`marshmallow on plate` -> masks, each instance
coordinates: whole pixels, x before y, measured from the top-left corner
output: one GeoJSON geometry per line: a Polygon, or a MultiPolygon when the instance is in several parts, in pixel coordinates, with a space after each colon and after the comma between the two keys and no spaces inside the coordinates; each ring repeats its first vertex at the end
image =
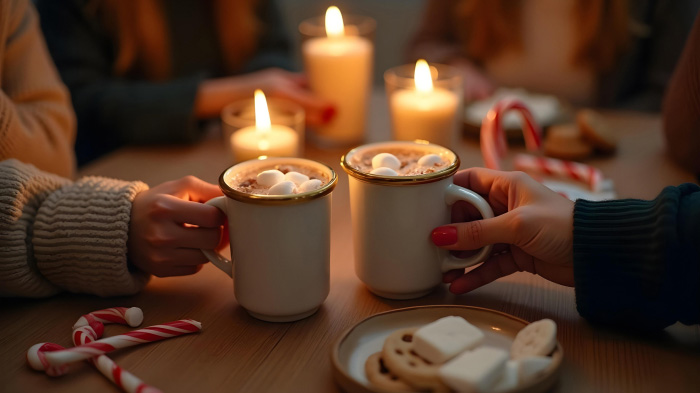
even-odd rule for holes
{"type": "Polygon", "coordinates": [[[397,176],[398,174],[396,171],[390,168],[386,167],[379,167],[374,169],[369,173],[374,175],[391,176],[397,176]]]}
{"type": "Polygon", "coordinates": [[[529,356],[514,361],[518,363],[518,373],[520,381],[526,381],[535,377],[542,373],[546,369],[547,369],[552,362],[552,358],[543,356],[529,356]]]}
{"type": "Polygon", "coordinates": [[[435,154],[427,154],[423,156],[418,160],[417,164],[422,167],[432,167],[441,163],[442,163],[442,158],[439,156],[435,154]]]}
{"type": "Polygon", "coordinates": [[[503,374],[508,357],[507,351],[498,348],[482,346],[472,351],[464,352],[448,362],[439,369],[439,374],[445,384],[451,388],[459,392],[482,392],[489,391],[498,381],[503,374]]]}
{"type": "Polygon", "coordinates": [[[401,168],[401,163],[397,157],[392,154],[388,153],[379,153],[372,158],[372,165],[373,169],[377,169],[383,167],[389,168],[395,171],[401,168]]]}
{"type": "Polygon", "coordinates": [[[301,185],[303,183],[309,180],[308,176],[298,172],[292,171],[285,173],[284,178],[286,180],[291,181],[297,186],[301,185]]]}
{"type": "Polygon", "coordinates": [[[294,193],[295,185],[292,181],[282,181],[269,188],[268,195],[286,195],[294,193]]]}
{"type": "Polygon", "coordinates": [[[264,187],[271,187],[281,182],[285,179],[285,175],[281,171],[272,169],[274,170],[267,170],[262,172],[257,175],[257,183],[264,187]]]}
{"type": "Polygon", "coordinates": [[[416,353],[427,360],[438,364],[443,363],[464,351],[475,347],[483,341],[484,337],[484,333],[478,328],[474,326],[461,317],[455,316],[446,316],[420,328],[415,332],[413,340],[414,346],[416,353]]]}
{"type": "Polygon", "coordinates": [[[311,179],[304,182],[298,186],[297,190],[299,193],[303,193],[311,191],[318,189],[322,185],[322,181],[318,179],[311,179]]]}
{"type": "Polygon", "coordinates": [[[503,373],[491,390],[494,392],[501,392],[513,389],[518,385],[519,381],[519,362],[514,360],[508,360],[505,365],[503,373]]]}

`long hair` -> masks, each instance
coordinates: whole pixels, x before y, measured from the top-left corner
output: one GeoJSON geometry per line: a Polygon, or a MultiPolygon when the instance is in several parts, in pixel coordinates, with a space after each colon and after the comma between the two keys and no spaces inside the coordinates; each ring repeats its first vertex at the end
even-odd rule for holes
{"type": "MultiPolygon", "coordinates": [[[[115,43],[115,52],[114,73],[119,76],[130,75],[138,75],[148,80],[159,81],[167,79],[171,76],[171,44],[168,38],[168,27],[164,15],[162,2],[167,0],[94,0],[86,6],[86,12],[97,18],[115,43]]],[[[213,4],[214,23],[217,29],[225,71],[232,73],[238,71],[254,53],[257,47],[261,29],[261,23],[256,14],[257,0],[211,0],[213,4]]]]}
{"type": "MultiPolygon", "coordinates": [[[[602,72],[610,70],[621,53],[626,51],[630,36],[630,24],[626,0],[577,0],[572,17],[576,25],[574,45],[571,62],[575,66],[589,67],[595,71],[602,72]]],[[[506,49],[522,50],[521,29],[521,12],[523,0],[464,0],[459,3],[455,15],[456,28],[467,55],[481,62],[494,58],[506,49]]]]}

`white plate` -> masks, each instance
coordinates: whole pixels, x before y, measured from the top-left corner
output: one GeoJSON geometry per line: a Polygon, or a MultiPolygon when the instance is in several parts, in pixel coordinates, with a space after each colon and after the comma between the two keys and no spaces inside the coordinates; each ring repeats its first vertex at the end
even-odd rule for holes
{"type": "MultiPolygon", "coordinates": [[[[358,323],[349,329],[335,342],[331,354],[335,379],[344,391],[351,393],[362,392],[360,393],[381,392],[370,385],[365,375],[364,366],[366,359],[372,354],[381,350],[386,337],[397,329],[424,325],[446,316],[460,316],[485,332],[485,345],[499,347],[510,351],[511,344],[516,335],[528,322],[505,313],[477,307],[450,305],[441,306],[420,306],[394,310],[373,315],[358,323]]],[[[547,370],[540,377],[507,392],[509,393],[543,392],[550,388],[556,381],[563,357],[563,348],[557,342],[557,347],[552,355],[553,361],[547,370]]]]}

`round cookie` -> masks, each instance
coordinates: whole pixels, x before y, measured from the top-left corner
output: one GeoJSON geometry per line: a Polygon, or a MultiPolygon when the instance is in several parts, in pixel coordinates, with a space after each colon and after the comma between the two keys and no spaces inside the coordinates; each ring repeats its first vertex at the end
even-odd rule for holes
{"type": "Polygon", "coordinates": [[[582,138],[581,134],[578,128],[575,124],[552,125],[548,130],[546,138],[543,145],[545,155],[559,159],[570,160],[580,160],[588,157],[592,154],[593,150],[592,146],[582,138]]]}
{"type": "Polygon", "coordinates": [[[583,138],[591,144],[592,144],[595,149],[608,154],[612,153],[616,150],[617,144],[616,138],[609,126],[601,116],[595,111],[588,109],[578,111],[576,118],[577,123],[583,138]]]}
{"type": "Polygon", "coordinates": [[[511,358],[515,360],[531,356],[548,356],[556,347],[556,323],[550,319],[543,319],[529,324],[524,328],[518,332],[511,346],[511,358]]]}
{"type": "Polygon", "coordinates": [[[442,381],[439,375],[439,370],[442,364],[434,364],[422,358],[415,353],[413,342],[413,335],[418,327],[397,330],[386,338],[382,351],[382,358],[388,369],[397,376],[407,382],[416,389],[425,390],[433,392],[449,392],[450,390],[442,381]]]}
{"type": "Polygon", "coordinates": [[[372,385],[384,391],[393,392],[407,392],[412,390],[411,386],[396,376],[385,366],[380,351],[369,356],[365,364],[365,371],[367,378],[372,385]]]}

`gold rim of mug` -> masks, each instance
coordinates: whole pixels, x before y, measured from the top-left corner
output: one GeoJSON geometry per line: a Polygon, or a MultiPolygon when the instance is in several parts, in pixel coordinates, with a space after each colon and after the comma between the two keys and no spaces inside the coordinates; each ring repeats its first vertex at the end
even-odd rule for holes
{"type": "Polygon", "coordinates": [[[331,174],[331,180],[322,187],[311,192],[299,194],[276,196],[249,194],[238,191],[229,186],[224,179],[224,176],[233,166],[223,171],[219,177],[219,185],[224,194],[228,197],[241,202],[255,204],[270,205],[285,204],[283,205],[302,203],[325,196],[331,193],[337,184],[338,178],[337,173],[329,166],[320,162],[301,158],[294,158],[297,159],[311,161],[328,169],[331,174]]]}
{"type": "Polygon", "coordinates": [[[373,184],[390,185],[412,185],[436,182],[449,177],[456,173],[460,165],[460,160],[458,155],[452,150],[443,146],[427,143],[412,142],[416,145],[432,146],[441,148],[448,151],[454,155],[454,161],[447,167],[441,171],[428,174],[412,176],[387,176],[370,174],[352,167],[347,161],[347,157],[354,154],[358,149],[371,147],[372,145],[391,144],[393,142],[380,142],[360,146],[351,150],[341,157],[341,166],[347,174],[359,180],[373,184]]]}

